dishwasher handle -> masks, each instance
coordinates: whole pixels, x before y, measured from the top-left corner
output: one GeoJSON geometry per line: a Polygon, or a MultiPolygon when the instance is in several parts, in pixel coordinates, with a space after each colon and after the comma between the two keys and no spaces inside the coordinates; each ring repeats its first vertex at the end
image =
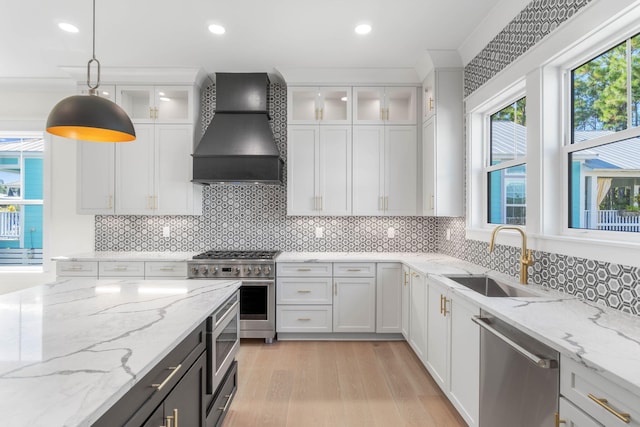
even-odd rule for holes
{"type": "Polygon", "coordinates": [[[491,326],[490,319],[478,316],[474,316],[471,320],[500,339],[527,358],[537,366],[544,369],[552,369],[557,368],[558,365],[557,360],[542,358],[534,354],[491,326]]]}

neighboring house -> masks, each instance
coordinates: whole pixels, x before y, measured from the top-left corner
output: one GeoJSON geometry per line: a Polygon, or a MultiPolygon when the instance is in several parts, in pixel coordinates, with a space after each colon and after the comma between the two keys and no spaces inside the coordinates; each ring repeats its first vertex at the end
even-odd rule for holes
{"type": "MultiPolygon", "coordinates": [[[[571,227],[604,230],[640,232],[640,213],[626,212],[625,207],[639,208],[640,201],[640,139],[633,138],[623,141],[576,152],[572,157],[571,194],[571,227]]],[[[500,218],[506,223],[512,223],[518,209],[524,209],[524,196],[526,192],[524,167],[515,167],[499,173],[490,183],[490,191],[494,194],[501,194],[500,198],[491,198],[492,202],[490,207],[493,218],[500,218]]],[[[526,156],[526,127],[507,121],[494,121],[492,124],[493,164],[513,159],[516,152],[518,156],[526,156]]],[[[597,131],[575,131],[576,143],[613,133],[611,131],[601,130],[597,131]]]]}
{"type": "Polygon", "coordinates": [[[43,157],[44,143],[43,139],[0,138],[0,265],[27,264],[40,264],[42,256],[43,178],[43,157]]]}

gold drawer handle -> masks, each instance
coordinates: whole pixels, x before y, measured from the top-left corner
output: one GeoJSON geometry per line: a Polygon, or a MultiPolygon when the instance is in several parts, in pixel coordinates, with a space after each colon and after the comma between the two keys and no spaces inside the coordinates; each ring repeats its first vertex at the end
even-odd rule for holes
{"type": "Polygon", "coordinates": [[[129,268],[125,266],[117,266],[112,269],[115,271],[125,271],[129,268]]]}
{"type": "Polygon", "coordinates": [[[309,290],[299,290],[296,292],[303,294],[311,293],[313,291],[309,290]]]}
{"type": "Polygon", "coordinates": [[[588,394],[588,397],[602,407],[622,421],[626,423],[630,423],[631,418],[630,414],[626,413],[621,413],[612,408],[608,403],[608,400],[604,398],[597,398],[592,394],[588,394]]]}
{"type": "Polygon", "coordinates": [[[228,407],[233,398],[235,391],[235,389],[231,394],[225,395],[225,398],[227,398],[227,401],[223,407],[218,407],[218,410],[224,413],[225,412],[227,412],[228,407]]]}
{"type": "Polygon", "coordinates": [[[358,272],[362,271],[361,269],[351,268],[346,270],[349,272],[358,272]]]}
{"type": "Polygon", "coordinates": [[[174,271],[174,267],[160,267],[159,271],[174,271]]]}
{"type": "Polygon", "coordinates": [[[69,266],[64,268],[65,271],[81,271],[82,269],[82,267],[80,266],[69,266]]]}
{"type": "Polygon", "coordinates": [[[311,321],[311,318],[298,318],[298,321],[311,321]]]}
{"type": "Polygon", "coordinates": [[[178,365],[174,367],[167,368],[173,371],[166,377],[164,381],[163,381],[159,384],[152,384],[152,387],[156,388],[158,392],[159,391],[165,386],[180,369],[181,368],[181,364],[178,365]]]}
{"type": "Polygon", "coordinates": [[[311,268],[298,268],[297,271],[304,272],[312,271],[311,270],[311,268]]]}

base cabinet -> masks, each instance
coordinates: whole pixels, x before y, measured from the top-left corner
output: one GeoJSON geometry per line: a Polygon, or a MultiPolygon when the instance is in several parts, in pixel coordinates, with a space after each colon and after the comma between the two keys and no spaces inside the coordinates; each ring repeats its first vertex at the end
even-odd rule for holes
{"type": "Polygon", "coordinates": [[[583,412],[564,397],[560,397],[559,402],[559,422],[562,421],[562,425],[568,427],[603,427],[603,424],[601,424],[596,421],[583,412]]]}
{"type": "Polygon", "coordinates": [[[376,333],[402,333],[402,265],[398,263],[377,263],[376,268],[376,333]]]}
{"type": "Polygon", "coordinates": [[[410,275],[410,285],[409,308],[410,317],[409,320],[409,343],[412,348],[420,360],[424,363],[426,355],[426,308],[427,300],[426,277],[424,274],[411,270],[410,275]]]}
{"type": "Polygon", "coordinates": [[[402,265],[402,278],[401,301],[401,331],[403,336],[405,340],[409,341],[409,332],[410,310],[410,270],[408,266],[402,265]]]}
{"type": "Polygon", "coordinates": [[[362,332],[364,333],[375,332],[376,321],[375,317],[376,293],[376,283],[375,278],[366,277],[348,278],[334,278],[333,328],[333,332],[362,332]]]}

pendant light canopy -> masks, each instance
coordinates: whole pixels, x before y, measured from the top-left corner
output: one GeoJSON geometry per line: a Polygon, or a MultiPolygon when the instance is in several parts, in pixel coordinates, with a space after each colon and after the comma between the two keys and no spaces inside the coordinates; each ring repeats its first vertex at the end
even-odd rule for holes
{"type": "Polygon", "coordinates": [[[100,84],[100,63],[95,56],[95,0],[93,0],[93,54],[87,65],[87,85],[89,89],[89,95],[76,95],[68,97],[59,102],[51,111],[47,120],[46,128],[47,132],[59,136],[93,142],[127,142],[135,140],[135,132],[132,122],[124,110],[112,101],[97,95],[97,89],[100,84]],[[91,65],[95,62],[97,66],[97,81],[95,85],[91,86],[91,65]]]}

